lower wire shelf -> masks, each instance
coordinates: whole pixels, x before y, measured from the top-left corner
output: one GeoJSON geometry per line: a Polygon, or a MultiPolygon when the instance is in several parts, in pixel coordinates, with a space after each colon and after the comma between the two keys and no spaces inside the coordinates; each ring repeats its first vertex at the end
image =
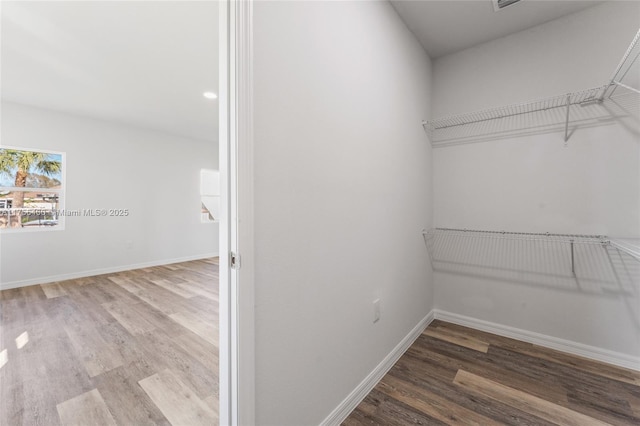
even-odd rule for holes
{"type": "Polygon", "coordinates": [[[604,293],[629,294],[637,292],[640,280],[640,240],[624,239],[611,239],[603,235],[513,232],[444,228],[437,228],[423,231],[433,270],[510,282],[518,282],[593,293],[604,293]]]}

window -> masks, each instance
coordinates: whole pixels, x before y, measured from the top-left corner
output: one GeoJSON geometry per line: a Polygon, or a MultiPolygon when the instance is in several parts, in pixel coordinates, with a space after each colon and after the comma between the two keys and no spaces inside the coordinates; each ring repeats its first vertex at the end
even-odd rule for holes
{"type": "Polygon", "coordinates": [[[63,207],[64,193],[64,153],[11,147],[2,147],[0,151],[0,228],[4,231],[19,231],[31,229],[63,229],[64,223],[63,207]]]}
{"type": "Polygon", "coordinates": [[[217,222],[219,217],[220,196],[219,183],[219,172],[215,170],[202,169],[200,178],[201,210],[201,221],[205,223],[210,222],[217,222]]]}

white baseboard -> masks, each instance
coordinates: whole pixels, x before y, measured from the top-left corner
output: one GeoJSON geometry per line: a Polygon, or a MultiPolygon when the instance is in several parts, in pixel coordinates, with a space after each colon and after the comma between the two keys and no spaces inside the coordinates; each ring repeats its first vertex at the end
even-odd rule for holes
{"type": "Polygon", "coordinates": [[[634,370],[640,371],[640,358],[608,350],[571,341],[469,317],[436,309],[434,309],[413,328],[409,333],[339,405],[334,409],[330,415],[321,422],[320,426],[329,426],[340,425],[384,376],[434,319],[440,320],[514,339],[553,349],[570,354],[634,370]]]}
{"type": "Polygon", "coordinates": [[[434,319],[434,312],[430,311],[402,340],[369,374],[332,412],[327,418],[321,422],[320,426],[336,426],[341,424],[358,405],[371,391],[376,385],[420,335],[424,330],[434,319]]]}
{"type": "Polygon", "coordinates": [[[0,283],[0,290],[4,290],[35,285],[93,276],[132,270],[170,264],[198,260],[213,257],[217,257],[218,253],[203,254],[170,259],[159,260],[135,264],[124,265],[105,268],[50,276],[33,278],[31,279],[0,283]]]}
{"type": "Polygon", "coordinates": [[[640,358],[617,352],[551,336],[490,322],[469,317],[436,309],[432,311],[435,319],[444,321],[502,336],[534,344],[567,353],[633,370],[640,370],[640,358]]]}

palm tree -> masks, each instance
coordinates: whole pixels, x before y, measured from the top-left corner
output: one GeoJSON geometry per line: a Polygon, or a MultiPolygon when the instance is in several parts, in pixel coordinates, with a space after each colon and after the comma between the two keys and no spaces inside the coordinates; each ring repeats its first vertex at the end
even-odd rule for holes
{"type": "MultiPolygon", "coordinates": [[[[21,188],[25,187],[29,174],[33,172],[38,172],[45,175],[50,176],[61,171],[61,162],[52,158],[51,154],[40,152],[27,151],[7,149],[0,149],[0,173],[12,176],[15,172],[14,187],[21,188]]],[[[18,209],[24,206],[24,191],[15,191],[14,194],[12,208],[18,209]]],[[[13,227],[21,227],[20,212],[14,215],[17,216],[17,220],[13,223],[13,227]]]]}

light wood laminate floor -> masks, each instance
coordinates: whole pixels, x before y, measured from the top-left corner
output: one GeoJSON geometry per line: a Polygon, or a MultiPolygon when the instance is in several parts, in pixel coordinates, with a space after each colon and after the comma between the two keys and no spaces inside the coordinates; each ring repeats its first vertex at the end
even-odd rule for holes
{"type": "Polygon", "coordinates": [[[640,373],[569,355],[549,349],[436,320],[424,332],[344,422],[343,426],[382,425],[544,425],[640,425],[640,373]]]}
{"type": "Polygon", "coordinates": [[[90,426],[95,425],[194,425],[218,425],[218,259],[214,258],[28,287],[0,292],[0,425],[66,425],[90,426]]]}

